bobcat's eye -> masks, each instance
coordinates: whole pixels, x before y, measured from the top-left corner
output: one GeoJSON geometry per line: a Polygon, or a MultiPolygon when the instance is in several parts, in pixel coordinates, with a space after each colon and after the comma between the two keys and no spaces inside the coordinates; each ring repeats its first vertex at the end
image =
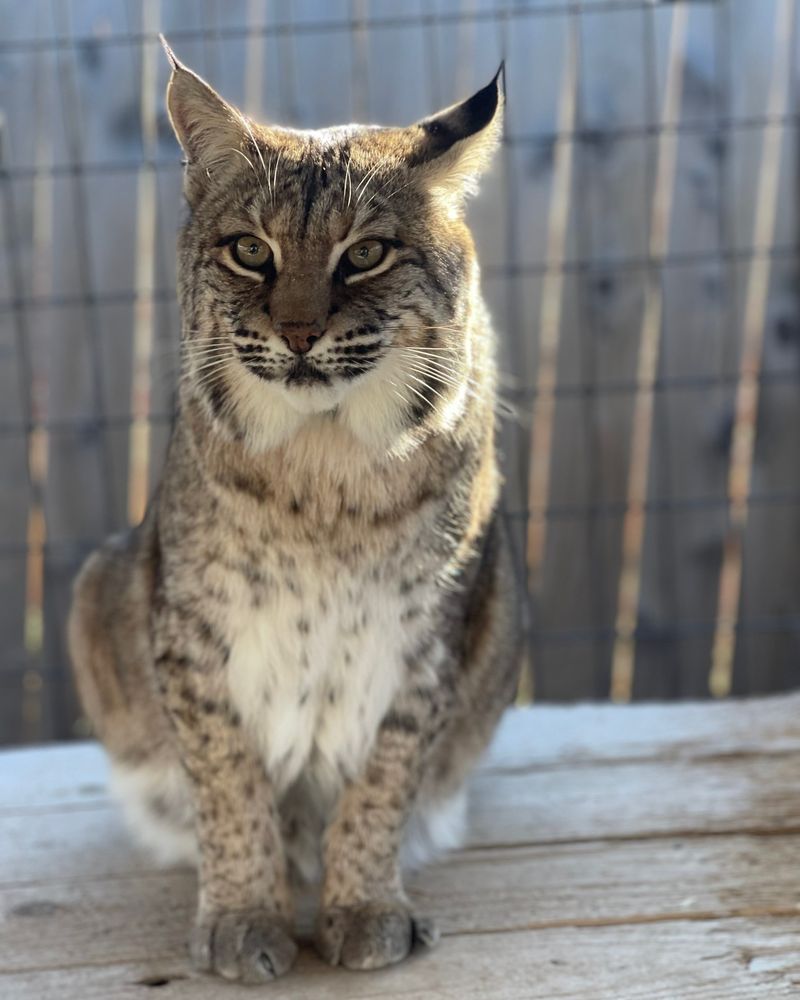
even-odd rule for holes
{"type": "Polygon", "coordinates": [[[244,235],[235,240],[231,247],[231,253],[236,262],[246,268],[256,270],[261,268],[271,257],[271,248],[266,242],[255,236],[249,235],[244,235]]]}
{"type": "Polygon", "coordinates": [[[367,271],[377,266],[384,258],[387,247],[383,241],[375,239],[368,239],[357,242],[347,249],[345,258],[349,268],[358,271],[367,271]]]}

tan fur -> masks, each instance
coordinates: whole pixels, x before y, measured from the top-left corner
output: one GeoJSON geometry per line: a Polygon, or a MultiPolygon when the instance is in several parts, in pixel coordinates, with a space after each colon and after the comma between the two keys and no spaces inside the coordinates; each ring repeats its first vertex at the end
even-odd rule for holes
{"type": "Polygon", "coordinates": [[[294,959],[290,873],[323,876],[316,945],[329,962],[376,969],[437,938],[432,923],[413,914],[403,890],[400,858],[453,840],[463,812],[463,783],[515,688],[518,628],[507,550],[496,515],[500,481],[494,442],[495,375],[492,328],[482,302],[473,244],[461,210],[464,193],[487,162],[499,131],[501,99],[495,81],[469,101],[405,130],[349,127],[304,134],[251,123],[172,57],[169,113],[188,158],[185,188],[191,215],[178,241],[183,358],[179,413],[160,487],[141,526],[92,555],[77,580],[68,636],[83,706],[110,754],[133,828],[165,859],[197,862],[201,887],[191,951],[197,967],[249,983],[284,974],[294,959]],[[384,256],[371,273],[347,270],[346,249],[364,239],[382,240],[384,256]],[[236,235],[247,234],[272,248],[261,271],[248,270],[232,254],[236,235]],[[286,332],[297,328],[315,333],[300,358],[286,332]]]}

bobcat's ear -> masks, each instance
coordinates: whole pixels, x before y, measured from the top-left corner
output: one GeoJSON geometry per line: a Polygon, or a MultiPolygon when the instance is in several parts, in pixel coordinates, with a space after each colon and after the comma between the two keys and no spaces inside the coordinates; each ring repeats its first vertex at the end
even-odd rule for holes
{"type": "Polygon", "coordinates": [[[213,88],[179,61],[162,35],[161,40],[172,69],[166,93],[168,114],[175,134],[186,156],[185,193],[191,203],[210,183],[218,183],[241,168],[243,155],[247,160],[247,150],[256,146],[251,125],[242,113],[222,99],[213,88]]]}
{"type": "Polygon", "coordinates": [[[477,179],[488,166],[501,137],[504,99],[500,83],[505,68],[503,63],[490,83],[468,99],[412,126],[412,150],[408,158],[409,164],[430,188],[437,188],[452,194],[473,193],[477,179]]]}

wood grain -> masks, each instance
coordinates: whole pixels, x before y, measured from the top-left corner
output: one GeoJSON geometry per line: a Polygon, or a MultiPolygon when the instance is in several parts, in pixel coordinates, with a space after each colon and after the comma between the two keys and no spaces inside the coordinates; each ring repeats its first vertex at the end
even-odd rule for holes
{"type": "MultiPolygon", "coordinates": [[[[756,1000],[796,995],[800,978],[800,700],[796,696],[712,705],[538,708],[509,712],[473,785],[472,846],[410,880],[415,907],[438,918],[445,937],[437,952],[385,973],[357,976],[327,969],[306,949],[290,978],[270,988],[272,997],[369,998],[543,1000],[756,1000]]],[[[190,976],[184,942],[194,906],[194,875],[187,871],[159,871],[131,846],[117,807],[106,792],[107,764],[96,744],[0,753],[0,1000],[91,1000],[145,997],[149,982],[169,999],[252,995],[219,983],[190,976]]],[[[301,902],[301,934],[311,926],[313,899],[301,902]]]]}
{"type": "MultiPolygon", "coordinates": [[[[742,836],[718,838],[559,845],[492,851],[465,851],[410,881],[409,890],[419,912],[436,917],[445,935],[511,932],[563,927],[586,927],[715,919],[735,917],[800,916],[800,847],[795,836],[764,839],[742,836]]],[[[181,959],[194,905],[195,881],[193,873],[140,871],[132,870],[101,878],[39,880],[24,886],[0,886],[0,909],[5,919],[0,945],[0,970],[20,972],[70,964],[77,953],[86,964],[113,964],[156,953],[181,959]],[[46,959],[41,954],[41,941],[49,941],[46,959]]],[[[301,908],[300,932],[307,934],[315,904],[309,897],[301,908]]]]}
{"type": "MultiPolygon", "coordinates": [[[[370,974],[331,970],[305,950],[291,976],[260,991],[274,1000],[377,1000],[382,997],[409,1000],[679,1000],[778,1000],[796,996],[800,981],[797,941],[800,922],[790,918],[696,922],[688,921],[662,925],[636,924],[624,927],[562,928],[502,935],[471,935],[445,939],[433,953],[386,971],[370,974]]],[[[189,976],[185,963],[157,953],[134,962],[111,965],[82,965],[0,977],[0,998],[11,1000],[137,1000],[150,995],[142,983],[168,981],[155,995],[172,1000],[205,1000],[253,996],[253,991],[189,976]]]]}

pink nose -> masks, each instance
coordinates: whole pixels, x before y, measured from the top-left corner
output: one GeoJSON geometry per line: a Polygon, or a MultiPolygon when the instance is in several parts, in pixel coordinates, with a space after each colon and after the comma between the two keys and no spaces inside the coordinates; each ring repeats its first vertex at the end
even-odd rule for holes
{"type": "Polygon", "coordinates": [[[316,326],[299,323],[290,323],[280,323],[279,334],[291,351],[296,354],[304,354],[308,352],[316,341],[322,336],[322,332],[316,326]]]}

